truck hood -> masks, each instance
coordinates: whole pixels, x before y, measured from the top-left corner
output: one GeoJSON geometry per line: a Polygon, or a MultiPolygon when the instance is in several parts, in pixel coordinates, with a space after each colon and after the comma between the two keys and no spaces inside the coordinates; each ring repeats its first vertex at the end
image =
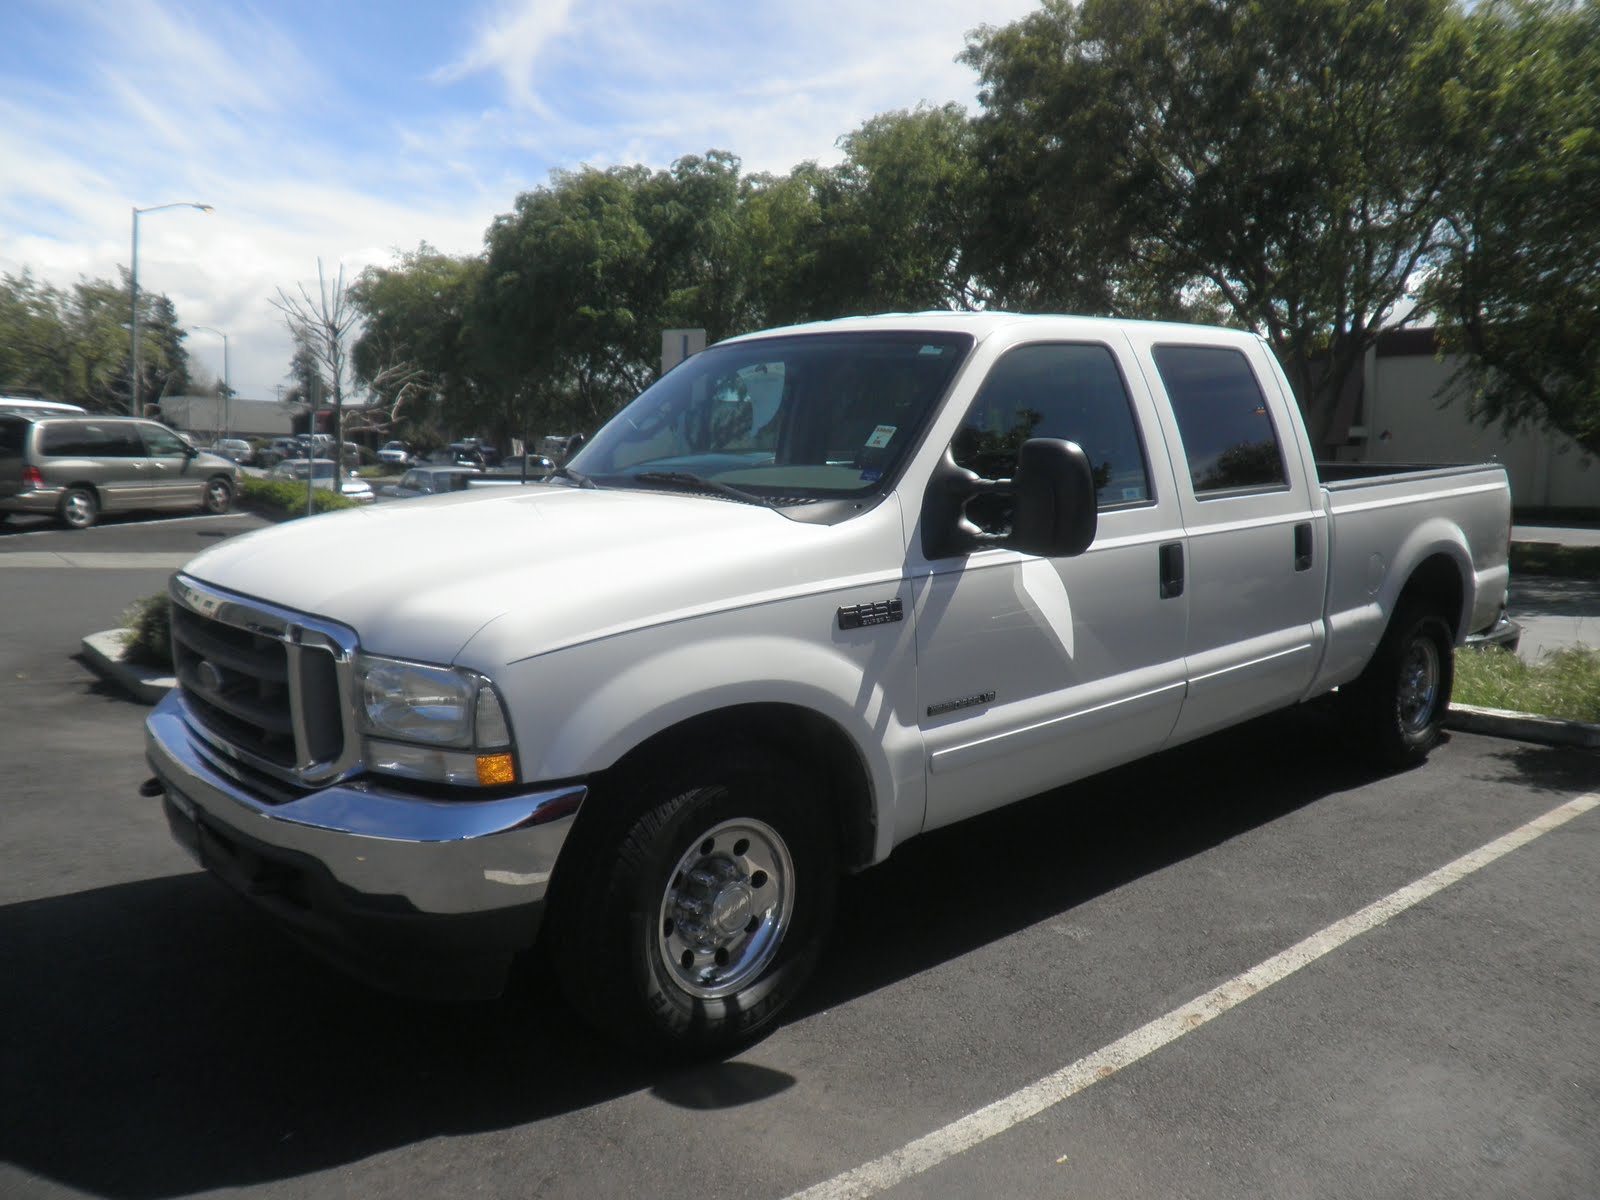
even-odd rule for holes
{"type": "Polygon", "coordinates": [[[425,661],[452,663],[481,631],[496,627],[474,645],[469,664],[486,668],[639,627],[874,576],[898,579],[904,557],[898,510],[892,498],[871,512],[836,526],[796,522],[771,509],[697,495],[534,486],[481,495],[466,493],[386,504],[286,523],[234,539],[198,555],[183,572],[224,589],[348,625],[369,652],[425,661]]]}

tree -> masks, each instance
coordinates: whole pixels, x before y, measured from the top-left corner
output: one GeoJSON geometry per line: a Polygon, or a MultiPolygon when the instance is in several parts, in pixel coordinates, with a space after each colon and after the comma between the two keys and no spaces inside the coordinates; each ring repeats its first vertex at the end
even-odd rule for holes
{"type": "MultiPolygon", "coordinates": [[[[81,280],[67,291],[41,282],[24,269],[21,275],[0,277],[0,386],[33,390],[96,411],[126,412],[129,344],[127,331],[128,291],[125,274],[122,286],[104,279],[81,280]]],[[[174,305],[160,293],[141,293],[144,389],[141,398],[148,402],[187,387],[188,362],[174,305]]]]}
{"type": "Polygon", "coordinates": [[[738,160],[713,152],[704,159],[681,159],[670,172],[652,173],[643,166],[556,172],[550,186],[519,195],[514,213],[498,217],[487,236],[485,275],[470,325],[486,385],[513,426],[592,430],[656,378],[660,332],[674,323],[735,322],[742,307],[730,244],[738,160]]]}
{"type": "Polygon", "coordinates": [[[969,250],[979,192],[973,126],[959,105],[894,111],[876,116],[839,140],[846,159],[836,167],[824,168],[811,161],[797,165],[787,176],[749,176],[742,191],[738,227],[745,247],[740,259],[748,264],[751,324],[760,326],[883,311],[969,308],[988,299],[971,277],[969,250]]]}
{"type": "Polygon", "coordinates": [[[416,251],[400,254],[392,267],[368,267],[351,287],[351,297],[363,316],[363,332],[353,346],[352,359],[356,378],[385,407],[388,421],[422,423],[432,418],[431,405],[436,403],[447,421],[465,428],[479,428],[486,414],[484,381],[474,361],[469,321],[485,267],[482,258],[446,256],[423,242],[416,251]]]}
{"type": "Polygon", "coordinates": [[[1345,384],[1440,245],[1443,188],[1462,146],[1442,134],[1446,82],[1459,64],[1449,0],[1231,0],[1046,0],[1041,10],[1013,27],[979,30],[964,56],[982,75],[986,154],[999,167],[989,209],[1019,218],[986,248],[997,294],[1048,297],[1059,288],[1040,272],[1063,269],[1073,282],[1063,290],[1093,298],[1101,278],[1104,310],[1148,316],[1218,300],[1236,320],[1268,336],[1323,447],[1340,440],[1332,418],[1345,384]],[[1031,229],[1043,240],[1037,252],[1026,243],[1031,229]]]}
{"type": "MultiPolygon", "coordinates": [[[[349,342],[361,316],[347,288],[342,264],[335,280],[329,283],[320,258],[318,264],[319,291],[314,297],[303,283],[297,286],[297,294],[291,294],[279,287],[277,299],[270,301],[284,316],[287,328],[297,347],[316,368],[320,380],[326,384],[334,417],[335,464],[334,485],[336,491],[343,484],[344,398],[350,367],[349,342]]],[[[313,431],[316,406],[312,404],[313,431]]]]}
{"type": "Polygon", "coordinates": [[[1445,259],[1426,289],[1426,303],[1438,314],[1444,349],[1467,356],[1466,378],[1474,390],[1473,409],[1486,422],[1545,424],[1569,436],[1588,453],[1600,456],[1600,239],[1595,238],[1595,213],[1600,211],[1600,2],[1566,3],[1555,0],[1491,0],[1468,15],[1469,68],[1452,91],[1454,128],[1476,148],[1451,186],[1445,259]]]}
{"type": "Polygon", "coordinates": [[[973,128],[961,106],[951,104],[878,114],[839,141],[847,157],[835,173],[838,183],[833,225],[844,233],[839,246],[847,258],[836,265],[861,280],[859,293],[847,311],[863,312],[972,308],[983,298],[971,275],[966,249],[973,224],[978,181],[973,128]]]}

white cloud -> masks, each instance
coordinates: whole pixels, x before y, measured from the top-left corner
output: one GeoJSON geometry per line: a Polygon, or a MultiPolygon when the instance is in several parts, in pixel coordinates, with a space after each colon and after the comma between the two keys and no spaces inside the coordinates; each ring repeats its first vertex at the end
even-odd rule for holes
{"type": "Polygon", "coordinates": [[[537,94],[534,68],[550,43],[568,30],[573,0],[512,0],[479,22],[474,43],[462,57],[436,72],[435,79],[444,82],[453,82],[484,71],[496,72],[501,76],[513,102],[520,107],[544,113],[545,107],[537,94]]]}
{"type": "MultiPolygon", "coordinates": [[[[381,95],[344,91],[346,80],[389,75],[390,63],[359,59],[359,45],[338,47],[352,71],[331,73],[313,60],[321,29],[288,30],[253,8],[190,9],[162,0],[132,0],[132,7],[77,4],[63,51],[83,68],[74,86],[53,81],[0,95],[0,270],[30,269],[59,285],[86,276],[112,277],[129,256],[130,207],[193,199],[216,206],[212,216],[177,209],[141,218],[140,284],[173,297],[183,321],[229,332],[234,386],[250,397],[272,396],[292,353],[280,316],[269,304],[277,289],[315,280],[317,258],[352,275],[424,240],[449,253],[476,253],[495,214],[511,210],[518,192],[547,183],[552,168],[640,162],[656,167],[715,147],[740,155],[747,170],[786,171],[804,159],[837,160],[836,140],[878,112],[927,102],[972,104],[977,81],[955,58],[978,22],[1004,23],[1033,8],[1032,0],[771,1],[759,5],[649,0],[532,0],[486,7],[457,54],[441,48],[439,71],[416,65],[407,108],[385,112],[381,95]]],[[[201,333],[188,343],[198,365],[221,372],[217,339],[201,333]]]]}

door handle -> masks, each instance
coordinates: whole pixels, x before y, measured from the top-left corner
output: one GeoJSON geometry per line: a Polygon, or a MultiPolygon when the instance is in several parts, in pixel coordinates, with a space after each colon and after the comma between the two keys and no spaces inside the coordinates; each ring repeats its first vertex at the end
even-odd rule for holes
{"type": "Polygon", "coordinates": [[[1183,544],[1179,542],[1160,545],[1159,553],[1160,598],[1165,599],[1181,596],[1184,589],[1184,565],[1183,544]]]}
{"type": "Polygon", "coordinates": [[[1301,523],[1294,527],[1294,568],[1298,573],[1311,569],[1313,558],[1313,547],[1312,528],[1310,523],[1301,523]]]}

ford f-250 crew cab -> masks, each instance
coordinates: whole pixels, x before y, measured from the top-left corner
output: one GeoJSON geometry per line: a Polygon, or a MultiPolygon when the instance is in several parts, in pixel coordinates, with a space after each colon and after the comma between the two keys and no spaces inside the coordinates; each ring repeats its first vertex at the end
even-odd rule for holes
{"type": "Polygon", "coordinates": [[[174,833],[208,867],[344,965],[394,988],[495,993],[513,957],[539,943],[579,1011],[610,1032],[680,1049],[722,1048],[768,1027],[817,960],[841,872],[877,864],[909,837],[1334,689],[1366,748],[1391,766],[1419,761],[1435,742],[1451,688],[1454,645],[1497,620],[1507,583],[1508,483],[1499,466],[1404,470],[1370,478],[1321,479],[1285,378],[1263,340],[1229,329],[1075,318],[926,314],[845,320],[734,338],[685,361],[612,419],[555,479],[532,487],[443,496],[286,524],[219,545],[191,561],[171,582],[177,688],[148,718],[148,754],[174,833]]]}

